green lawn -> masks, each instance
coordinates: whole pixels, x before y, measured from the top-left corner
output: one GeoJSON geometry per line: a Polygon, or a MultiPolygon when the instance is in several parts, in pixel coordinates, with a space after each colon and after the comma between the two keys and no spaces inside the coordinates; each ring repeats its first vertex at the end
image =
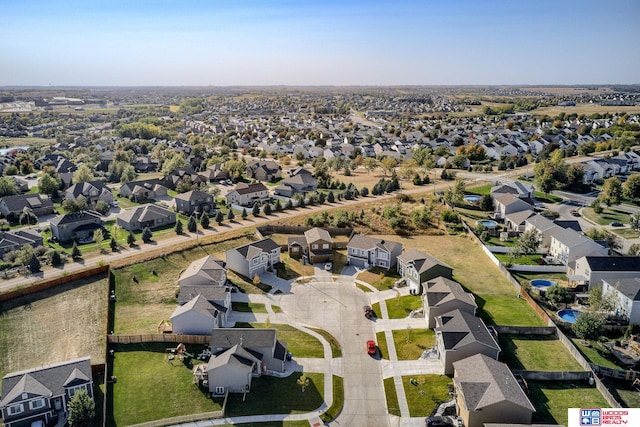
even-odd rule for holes
{"type": "Polygon", "coordinates": [[[636,408],[640,407],[640,393],[632,385],[630,381],[622,380],[615,380],[604,377],[603,382],[614,397],[619,402],[625,407],[636,408]]]}
{"type": "Polygon", "coordinates": [[[229,394],[225,416],[232,417],[267,414],[293,414],[309,412],[319,408],[324,400],[324,382],[323,375],[318,373],[305,373],[310,382],[303,394],[297,382],[302,373],[296,373],[284,378],[279,378],[268,376],[262,376],[252,381],[252,391],[244,396],[240,394],[229,394]]]}
{"type": "Polygon", "coordinates": [[[406,329],[402,330],[393,330],[392,332],[398,360],[417,360],[424,351],[429,349],[435,345],[435,332],[430,329],[406,329]]]}
{"type": "MultiPolygon", "coordinates": [[[[271,324],[269,327],[277,330],[277,337],[279,341],[286,342],[288,346],[287,350],[292,353],[296,357],[304,357],[323,358],[324,354],[322,345],[316,338],[292,326],[284,324],[271,324]]],[[[253,323],[236,323],[236,327],[266,328],[265,323],[253,323]]]]}
{"type": "Polygon", "coordinates": [[[340,344],[336,338],[328,332],[326,330],[314,328],[309,328],[318,334],[322,335],[325,340],[330,344],[332,352],[332,357],[335,358],[341,357],[342,353],[340,344]]]}
{"type": "Polygon", "coordinates": [[[394,270],[392,271],[388,271],[378,267],[373,268],[363,272],[358,275],[358,279],[366,282],[375,287],[377,290],[382,291],[392,289],[394,284],[400,277],[398,273],[394,270]]]}
{"type": "MultiPolygon", "coordinates": [[[[194,385],[191,364],[181,362],[176,359],[170,362],[164,347],[171,347],[171,344],[162,344],[145,344],[122,346],[114,346],[115,354],[113,361],[113,374],[118,380],[109,386],[108,403],[112,411],[113,420],[108,420],[109,425],[128,425],[183,415],[221,410],[221,402],[207,397],[208,393],[194,385]]],[[[188,346],[187,351],[197,351],[188,346]]]]}
{"type": "Polygon", "coordinates": [[[524,299],[517,297],[515,288],[510,296],[496,295],[474,295],[477,304],[479,309],[478,314],[486,323],[490,324],[520,326],[546,326],[545,322],[535,313],[524,299]]]}
{"type": "Polygon", "coordinates": [[[585,345],[583,340],[574,338],[572,340],[574,344],[582,354],[589,362],[602,366],[617,369],[628,369],[625,365],[620,363],[618,359],[605,347],[599,342],[595,340],[588,340],[589,346],[585,345]]]}
{"type": "Polygon", "coordinates": [[[521,285],[525,285],[530,284],[530,281],[537,279],[551,280],[555,281],[558,285],[568,285],[568,276],[564,273],[545,273],[541,274],[537,273],[533,273],[513,272],[512,275],[521,285]]]}
{"type": "Polygon", "coordinates": [[[501,241],[499,237],[493,236],[491,236],[489,240],[484,241],[485,245],[490,246],[512,247],[517,243],[517,239],[511,238],[505,241],[501,241]]]}
{"type": "Polygon", "coordinates": [[[607,408],[609,405],[596,388],[584,382],[538,381],[527,381],[530,394],[529,398],[536,410],[532,418],[532,423],[544,423],[566,425],[568,424],[568,413],[567,408],[607,408]]]}
{"type": "Polygon", "coordinates": [[[319,417],[326,423],[334,420],[340,413],[344,405],[344,391],[343,378],[334,374],[332,377],[333,383],[333,400],[332,405],[328,408],[326,412],[319,417]]]}
{"type": "Polygon", "coordinates": [[[379,354],[382,359],[386,359],[389,360],[389,354],[388,347],[386,339],[385,332],[377,332],[376,335],[376,343],[378,348],[379,354]]]}
{"type": "Polygon", "coordinates": [[[497,253],[493,255],[500,261],[505,264],[530,265],[539,265],[538,261],[542,258],[540,254],[524,255],[516,258],[512,258],[510,254],[501,254],[497,253]]]}
{"type": "Polygon", "coordinates": [[[616,209],[612,207],[605,207],[601,214],[596,214],[593,208],[590,207],[582,209],[582,213],[586,218],[599,225],[607,225],[611,222],[616,221],[628,224],[630,220],[630,216],[629,213],[616,209]]]}
{"type": "Polygon", "coordinates": [[[378,302],[375,303],[371,305],[373,311],[376,318],[381,318],[381,316],[380,303],[378,302]]]}
{"type": "Polygon", "coordinates": [[[401,415],[398,402],[397,393],[393,376],[388,378],[384,379],[384,386],[387,405],[387,409],[388,413],[394,415],[399,416],[401,415]]]}
{"type": "Polygon", "coordinates": [[[559,340],[554,336],[536,336],[500,334],[499,339],[502,350],[503,359],[511,369],[522,370],[555,371],[583,371],[583,369],[559,340]]]}
{"type": "Polygon", "coordinates": [[[258,303],[248,302],[248,303],[242,302],[232,302],[232,311],[244,312],[267,313],[266,305],[262,303],[258,303]]]}
{"type": "Polygon", "coordinates": [[[283,311],[281,307],[276,305],[272,305],[271,307],[274,313],[282,313],[283,311]]]}
{"type": "Polygon", "coordinates": [[[413,376],[404,376],[402,379],[411,417],[425,417],[430,415],[441,403],[450,399],[448,385],[452,383],[452,379],[444,375],[417,375],[413,376]],[[418,383],[417,387],[409,382],[413,377],[418,383]]]}
{"type": "Polygon", "coordinates": [[[468,190],[467,193],[471,194],[482,195],[489,195],[492,187],[491,183],[487,185],[479,186],[478,187],[474,187],[468,190]]]}
{"type": "Polygon", "coordinates": [[[534,191],[534,196],[538,202],[545,203],[558,203],[562,202],[563,199],[561,197],[550,194],[546,194],[542,192],[536,191],[534,191]]]}
{"type": "Polygon", "coordinates": [[[399,319],[406,318],[412,311],[422,307],[422,300],[420,296],[410,295],[405,295],[407,296],[396,297],[386,300],[386,304],[388,313],[390,319],[399,319]]]}
{"type": "Polygon", "coordinates": [[[359,283],[356,283],[355,285],[356,287],[364,292],[373,292],[373,290],[368,287],[363,285],[359,283]]]}

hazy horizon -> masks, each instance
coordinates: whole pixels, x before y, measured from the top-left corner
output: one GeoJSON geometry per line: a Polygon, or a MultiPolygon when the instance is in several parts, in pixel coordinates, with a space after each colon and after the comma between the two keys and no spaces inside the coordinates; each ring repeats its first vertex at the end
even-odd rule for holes
{"type": "Polygon", "coordinates": [[[632,0],[582,0],[521,2],[460,0],[456,1],[293,1],[287,0],[234,2],[230,0],[212,2],[156,0],[125,2],[121,0],[99,3],[65,0],[14,2],[2,1],[3,12],[0,18],[0,87],[377,87],[410,86],[562,86],[625,85],[640,84],[640,49],[636,48],[640,35],[640,2],[632,0]]]}

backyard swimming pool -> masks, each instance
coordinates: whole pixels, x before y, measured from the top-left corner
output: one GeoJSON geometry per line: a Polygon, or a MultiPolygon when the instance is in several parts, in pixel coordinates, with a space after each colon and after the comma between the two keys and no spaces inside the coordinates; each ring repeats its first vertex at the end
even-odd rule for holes
{"type": "Polygon", "coordinates": [[[541,279],[535,279],[530,281],[531,286],[536,288],[545,290],[547,288],[556,285],[556,282],[551,280],[541,279]]]}
{"type": "Polygon", "coordinates": [[[561,319],[569,323],[576,323],[577,318],[581,315],[581,312],[577,310],[569,309],[558,310],[557,314],[561,319]]]}

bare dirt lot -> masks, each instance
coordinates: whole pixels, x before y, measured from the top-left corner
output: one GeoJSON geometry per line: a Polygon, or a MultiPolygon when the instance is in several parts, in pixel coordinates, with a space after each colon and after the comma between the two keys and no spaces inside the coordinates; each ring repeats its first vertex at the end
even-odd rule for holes
{"type": "Polygon", "coordinates": [[[96,280],[88,279],[74,282],[4,303],[0,307],[0,378],[10,372],[26,369],[90,355],[92,363],[103,363],[106,349],[106,324],[108,304],[108,283],[106,277],[96,280]]]}

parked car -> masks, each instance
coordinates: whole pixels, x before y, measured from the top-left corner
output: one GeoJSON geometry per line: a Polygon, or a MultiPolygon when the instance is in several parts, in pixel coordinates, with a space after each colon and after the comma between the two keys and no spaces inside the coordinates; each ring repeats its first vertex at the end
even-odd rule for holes
{"type": "Polygon", "coordinates": [[[368,340],[366,344],[367,352],[369,355],[373,355],[377,354],[377,347],[374,340],[368,340]]]}
{"type": "Polygon", "coordinates": [[[373,316],[374,318],[374,313],[371,307],[371,306],[365,305],[363,308],[365,318],[371,319],[373,316]]]}
{"type": "Polygon", "coordinates": [[[615,227],[623,227],[624,225],[623,223],[616,221],[614,221],[610,223],[610,226],[615,227]]]}
{"type": "Polygon", "coordinates": [[[331,271],[332,269],[332,263],[330,262],[325,264],[324,269],[327,271],[331,271]]]}
{"type": "Polygon", "coordinates": [[[569,211],[572,216],[579,217],[580,215],[580,214],[577,210],[573,209],[569,211]]]}

